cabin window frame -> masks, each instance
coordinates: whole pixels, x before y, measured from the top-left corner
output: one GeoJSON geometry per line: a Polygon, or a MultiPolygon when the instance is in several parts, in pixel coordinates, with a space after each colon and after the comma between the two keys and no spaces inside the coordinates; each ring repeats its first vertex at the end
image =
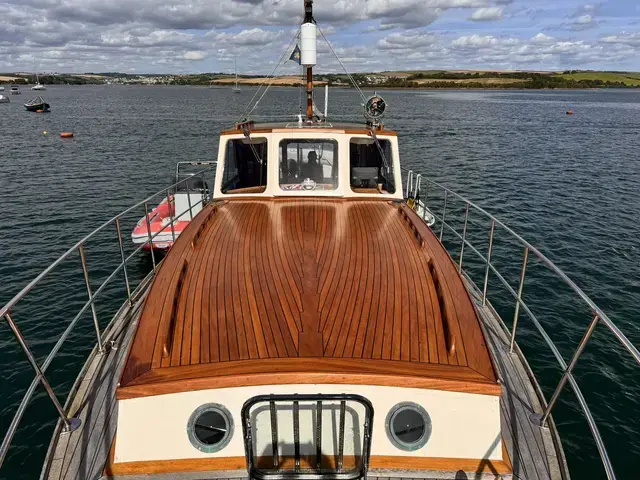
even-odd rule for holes
{"type": "Polygon", "coordinates": [[[234,425],[233,416],[225,406],[215,403],[208,403],[200,406],[191,414],[187,424],[187,434],[190,442],[194,448],[204,453],[216,453],[224,449],[232,440],[234,433],[234,425]],[[214,412],[222,416],[226,424],[226,432],[221,441],[214,444],[208,444],[204,442],[197,436],[195,428],[197,420],[203,415],[209,412],[214,412]]]}
{"type": "Polygon", "coordinates": [[[241,137],[236,137],[227,139],[225,144],[221,161],[221,165],[219,189],[222,195],[258,195],[265,194],[269,189],[270,149],[271,142],[269,136],[257,136],[248,138],[245,136],[241,137]],[[226,176],[228,169],[228,158],[230,145],[234,142],[245,142],[248,140],[253,144],[263,144],[261,158],[264,162],[264,173],[260,174],[264,181],[264,185],[251,186],[230,190],[225,190],[225,184],[231,180],[226,180],[226,176]]]}
{"type": "Polygon", "coordinates": [[[342,168],[340,164],[342,157],[342,140],[339,138],[324,138],[320,136],[299,135],[301,136],[289,136],[278,138],[274,145],[275,153],[275,157],[274,161],[278,163],[276,170],[275,177],[278,186],[273,190],[277,191],[277,195],[297,195],[320,196],[332,196],[341,195],[341,174],[342,168]],[[289,144],[302,143],[320,143],[333,145],[333,156],[331,168],[332,170],[331,177],[333,181],[333,188],[318,190],[314,188],[305,189],[302,183],[305,180],[300,178],[301,189],[285,189],[281,186],[292,184],[282,183],[282,158],[283,148],[283,143],[289,144]]]}
{"type": "MultiPolygon", "coordinates": [[[[346,147],[348,155],[347,161],[348,171],[349,188],[351,193],[357,195],[377,195],[393,197],[397,196],[399,187],[398,182],[398,166],[396,160],[396,155],[394,151],[394,142],[388,138],[377,138],[381,145],[385,142],[389,146],[385,150],[385,157],[388,162],[390,171],[387,179],[387,184],[391,184],[394,188],[392,192],[385,190],[379,190],[377,186],[362,188],[353,185],[351,147],[355,140],[371,142],[371,146],[377,150],[375,140],[369,136],[353,135],[348,137],[346,147]]],[[[358,168],[383,168],[381,167],[355,167],[358,168]]]]}

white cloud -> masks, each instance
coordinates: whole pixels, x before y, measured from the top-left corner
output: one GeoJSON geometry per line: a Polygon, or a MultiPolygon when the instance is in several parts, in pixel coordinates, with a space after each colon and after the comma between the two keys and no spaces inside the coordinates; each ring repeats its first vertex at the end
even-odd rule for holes
{"type": "Polygon", "coordinates": [[[540,32],[533,37],[532,40],[533,43],[542,44],[546,44],[550,43],[554,41],[554,38],[550,36],[540,32]]]}
{"type": "MultiPolygon", "coordinates": [[[[137,0],[134,8],[124,0],[0,0],[0,71],[32,70],[36,64],[46,71],[103,71],[182,72],[187,70],[230,71],[235,57],[242,72],[265,73],[284,50],[302,14],[301,0],[190,0],[186,2],[171,0],[137,0]]],[[[585,30],[598,25],[599,6],[585,5],[557,22],[565,22],[551,37],[546,30],[533,36],[528,28],[521,30],[505,12],[509,0],[323,0],[314,3],[316,18],[340,55],[353,71],[443,68],[510,68],[565,69],[587,65],[593,68],[620,69],[620,61],[640,67],[640,34],[612,29],[600,40],[585,30]],[[460,35],[444,29],[438,21],[451,9],[464,9],[464,15],[476,21],[504,18],[500,31],[491,30],[488,23],[479,34],[477,25],[463,27],[460,35]]],[[[340,66],[319,40],[319,71],[340,71],[340,66]]],[[[294,73],[296,67],[290,64],[284,67],[294,73]]],[[[637,30],[629,20],[626,28],[637,30]]]]}
{"type": "Polygon", "coordinates": [[[492,21],[504,19],[503,10],[501,7],[489,7],[487,8],[479,8],[473,12],[469,20],[478,21],[492,21]]]}
{"type": "Polygon", "coordinates": [[[205,56],[204,52],[200,51],[188,51],[183,54],[183,58],[186,60],[195,61],[200,60],[204,60],[205,56]]]}
{"type": "Polygon", "coordinates": [[[640,47],[640,31],[635,33],[622,33],[618,35],[613,35],[602,38],[602,42],[606,43],[615,44],[620,44],[632,46],[636,47],[640,47]]]}
{"type": "Polygon", "coordinates": [[[577,24],[590,24],[593,22],[593,18],[590,14],[586,14],[578,17],[575,22],[577,24]]]}
{"type": "Polygon", "coordinates": [[[426,33],[405,32],[403,33],[394,33],[384,38],[378,42],[378,48],[386,50],[420,49],[434,44],[437,42],[437,38],[434,34],[426,33]]]}

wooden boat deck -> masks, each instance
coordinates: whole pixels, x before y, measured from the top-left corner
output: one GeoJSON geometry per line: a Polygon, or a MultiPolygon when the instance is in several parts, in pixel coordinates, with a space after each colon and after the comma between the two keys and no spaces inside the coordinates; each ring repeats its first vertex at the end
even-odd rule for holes
{"type": "MultiPolygon", "coordinates": [[[[246,479],[246,471],[173,473],[114,477],[102,475],[116,433],[117,407],[115,385],[124,367],[126,348],[120,348],[102,356],[94,356],[71,404],[73,411],[77,411],[83,422],[81,427],[70,435],[62,436],[55,444],[48,458],[42,478],[48,480],[60,480],[94,478],[118,478],[129,480],[175,480],[246,479]]],[[[481,307],[477,300],[480,317],[495,359],[502,389],[501,406],[501,418],[504,444],[513,468],[512,478],[520,480],[568,480],[562,451],[553,440],[556,431],[538,429],[529,422],[528,415],[533,411],[539,412],[541,408],[533,383],[529,377],[526,367],[519,357],[508,353],[508,338],[503,331],[495,314],[489,307],[481,307]]],[[[482,473],[476,472],[391,471],[371,470],[367,478],[378,480],[395,480],[415,478],[433,478],[455,480],[485,480],[491,478],[510,478],[487,471],[482,473]]],[[[143,300],[139,300],[131,309],[127,309],[115,321],[116,326],[120,325],[122,333],[116,337],[118,344],[123,345],[133,336],[143,300]]]]}
{"type": "Polygon", "coordinates": [[[355,383],[399,384],[496,394],[500,391],[474,306],[447,252],[424,223],[404,204],[385,200],[237,199],[209,205],[194,219],[172,247],[151,287],[121,382],[119,399],[218,386],[261,384],[267,374],[272,384],[275,372],[283,382],[304,371],[306,381],[343,383],[346,374],[355,383]]]}

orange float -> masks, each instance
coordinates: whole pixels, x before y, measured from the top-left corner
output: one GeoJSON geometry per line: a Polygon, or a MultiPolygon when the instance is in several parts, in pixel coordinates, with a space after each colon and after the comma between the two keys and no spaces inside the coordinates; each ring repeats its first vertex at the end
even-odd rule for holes
{"type": "Polygon", "coordinates": [[[575,113],[571,110],[569,110],[565,113],[568,115],[572,115],[575,113]]]}
{"type": "Polygon", "coordinates": [[[62,132],[60,135],[60,137],[65,138],[71,138],[73,137],[73,133],[71,132],[62,132]]]}

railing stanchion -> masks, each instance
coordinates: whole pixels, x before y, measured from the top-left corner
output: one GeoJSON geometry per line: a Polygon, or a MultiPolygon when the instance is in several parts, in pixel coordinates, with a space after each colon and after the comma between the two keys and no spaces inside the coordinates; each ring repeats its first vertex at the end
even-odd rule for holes
{"type": "Polygon", "coordinates": [[[522,271],[521,269],[520,281],[518,289],[515,309],[514,314],[509,351],[511,353],[513,353],[513,348],[514,348],[516,332],[518,321],[520,305],[524,285],[527,263],[529,250],[528,246],[525,246],[523,258],[522,271]]]}
{"type": "Polygon", "coordinates": [[[577,362],[584,350],[584,349],[597,325],[600,317],[596,314],[590,323],[579,345],[561,379],[543,413],[539,418],[539,426],[545,427],[549,416],[559,397],[577,362]]]}
{"type": "Polygon", "coordinates": [[[443,234],[444,229],[446,212],[448,191],[446,190],[445,189],[444,201],[443,210],[441,220],[441,227],[439,235],[439,239],[441,243],[442,242],[443,234]]]}
{"type": "Polygon", "coordinates": [[[463,230],[462,241],[458,270],[460,273],[462,270],[463,258],[464,250],[466,239],[467,226],[468,222],[469,210],[469,203],[466,203],[466,208],[464,224],[463,230]]]}
{"type": "Polygon", "coordinates": [[[132,305],[130,284],[129,282],[126,261],[122,239],[120,223],[120,218],[116,216],[115,224],[116,222],[116,228],[118,237],[119,245],[123,267],[124,277],[126,286],[128,302],[130,306],[132,305]]]}
{"type": "Polygon", "coordinates": [[[85,281],[86,286],[89,300],[91,303],[90,307],[91,309],[94,325],[96,331],[97,339],[98,350],[100,354],[104,353],[101,336],[95,304],[92,293],[84,249],[84,245],[80,245],[79,249],[85,281]]]}
{"type": "MultiPolygon", "coordinates": [[[[171,229],[172,239],[173,243],[175,243],[176,237],[175,238],[174,220],[174,216],[172,208],[170,193],[168,189],[166,193],[169,212],[170,223],[171,229]]],[[[175,195],[174,197],[174,206],[175,204],[175,195]]]]}
{"type": "Polygon", "coordinates": [[[81,420],[78,418],[68,418],[47,379],[38,364],[34,356],[27,345],[23,336],[17,325],[9,312],[6,312],[5,317],[10,328],[14,334],[32,367],[35,371],[37,376],[44,387],[64,425],[63,430],[64,433],[70,433],[77,429],[81,424],[81,420]]]}
{"type": "Polygon", "coordinates": [[[488,285],[488,281],[491,262],[492,249],[493,245],[493,241],[495,226],[495,220],[496,219],[492,218],[491,225],[489,241],[489,245],[486,264],[484,281],[483,288],[483,292],[482,305],[486,307],[486,298],[488,285]]]}
{"type": "Polygon", "coordinates": [[[191,191],[189,187],[189,183],[187,181],[187,198],[189,210],[189,216],[190,220],[193,220],[192,206],[191,197],[191,191]]]}
{"type": "Polygon", "coordinates": [[[154,252],[152,238],[150,221],[149,217],[148,202],[145,200],[144,205],[146,222],[148,235],[148,244],[149,244],[152,261],[153,268],[154,274],[156,271],[156,265],[154,252]]]}
{"type": "Polygon", "coordinates": [[[203,173],[200,177],[202,184],[202,203],[203,207],[209,202],[205,201],[207,200],[207,191],[204,174],[203,173]]]}

